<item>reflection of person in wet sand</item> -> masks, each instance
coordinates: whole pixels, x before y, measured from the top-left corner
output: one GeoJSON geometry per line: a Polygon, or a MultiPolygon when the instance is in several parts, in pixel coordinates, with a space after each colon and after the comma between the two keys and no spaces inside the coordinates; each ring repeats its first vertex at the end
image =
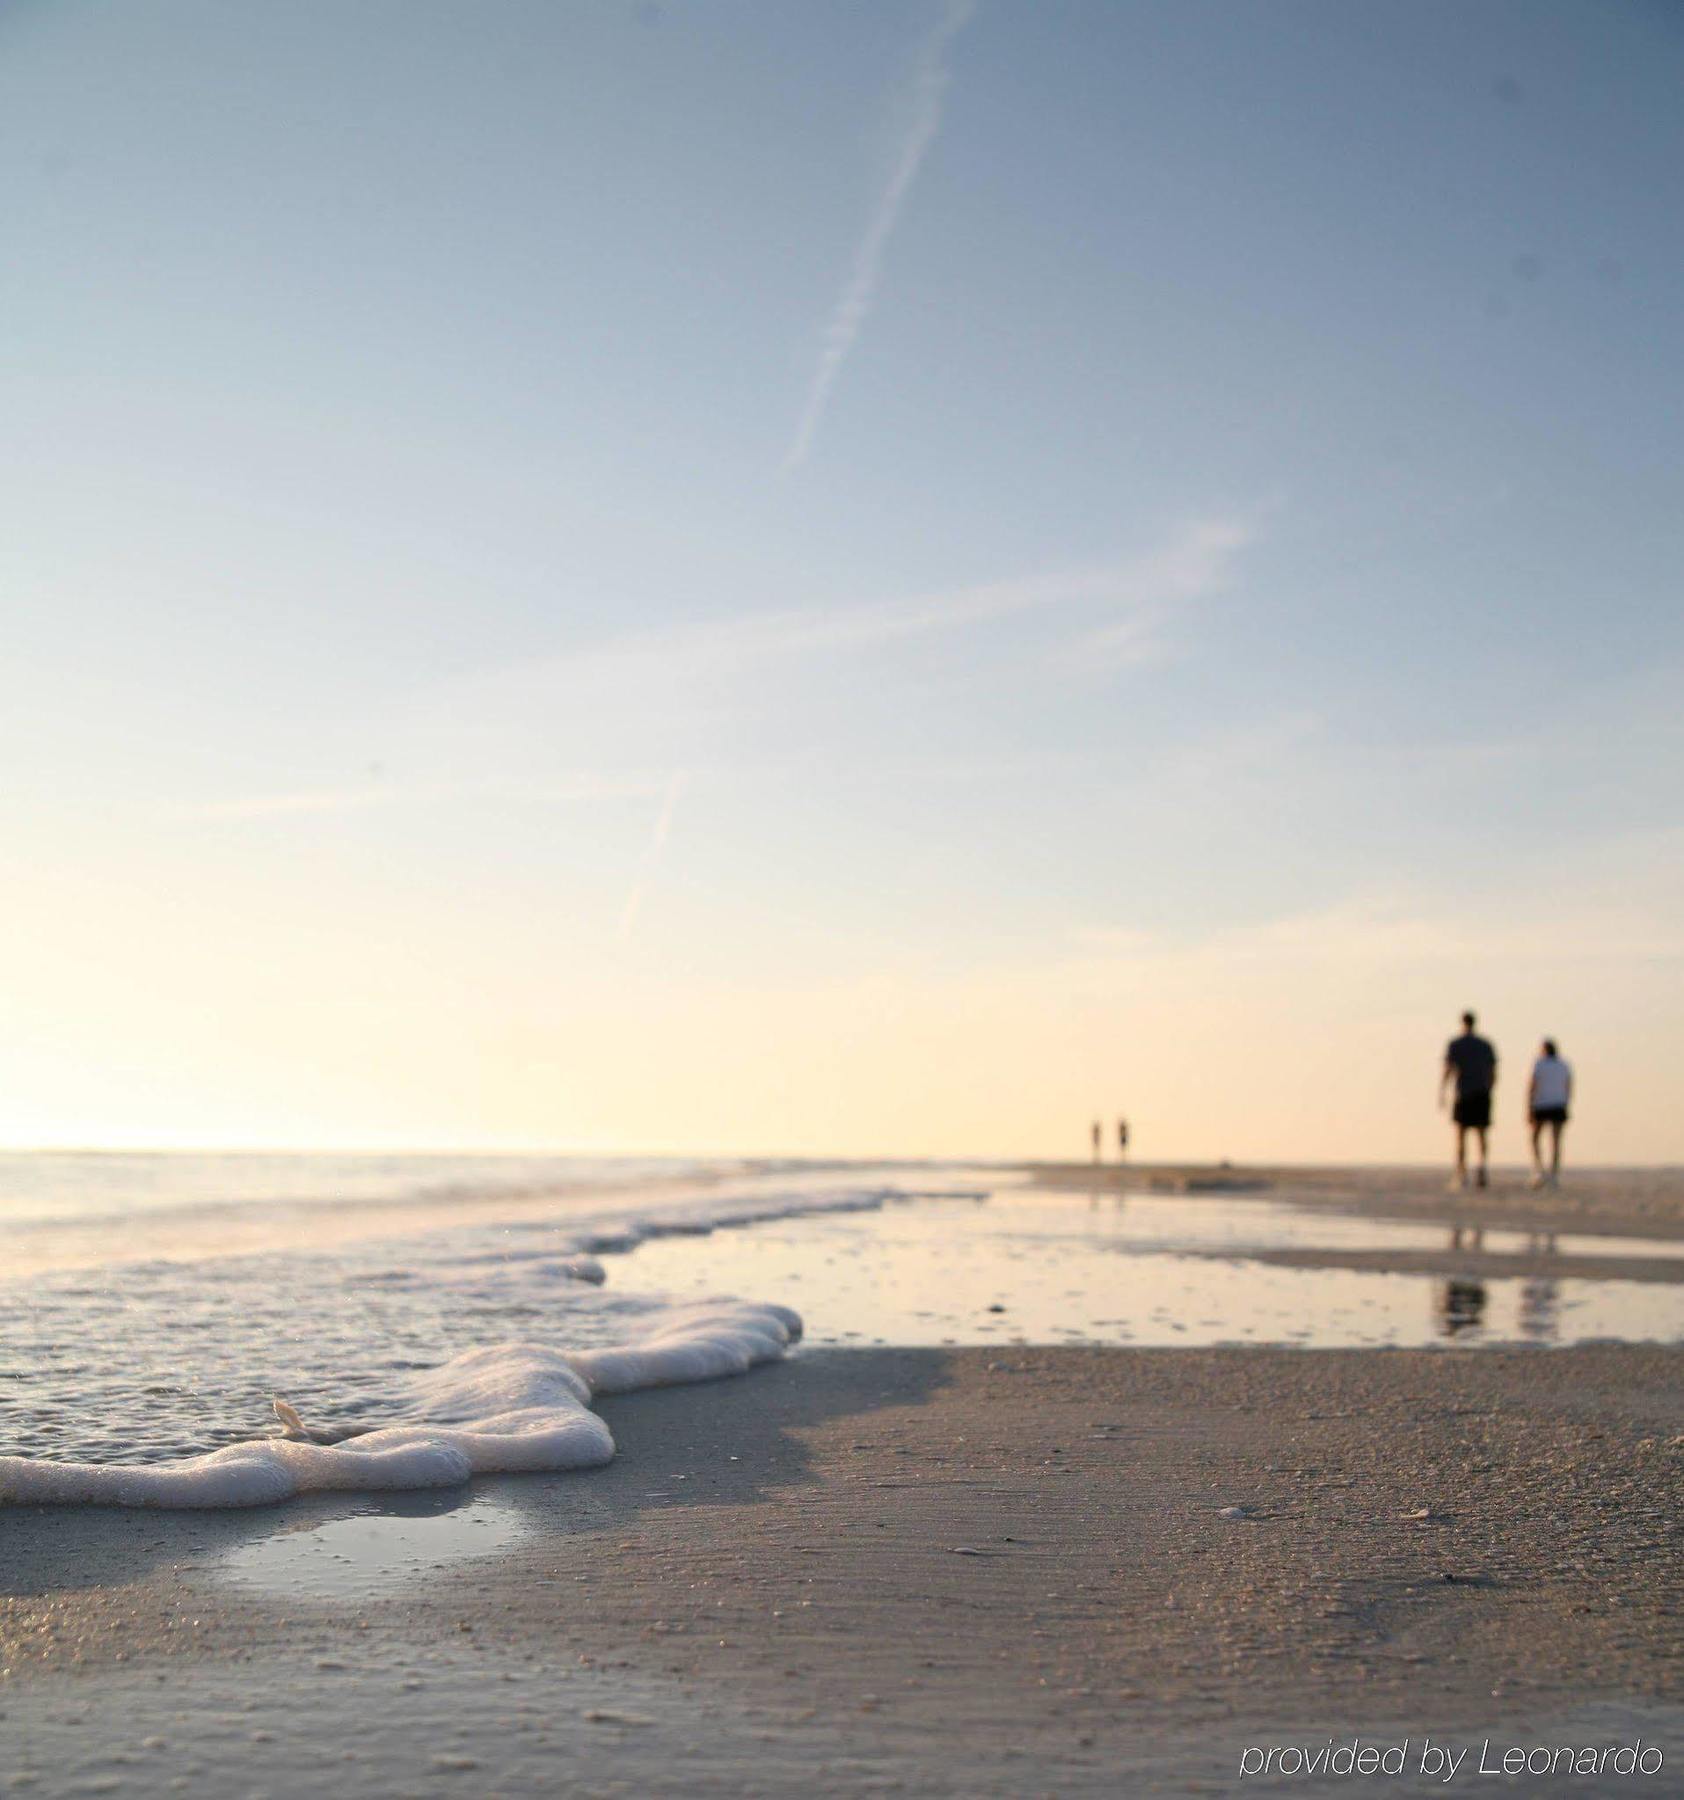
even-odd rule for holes
{"type": "Polygon", "coordinates": [[[1488,1186],[1488,1139],[1492,1099],[1497,1073],[1497,1057],[1493,1045],[1475,1033],[1475,1015],[1470,1011],[1462,1014],[1463,1033],[1448,1044],[1441,1078],[1440,1099],[1441,1108],[1454,1082],[1453,1118],[1456,1132],[1455,1169],[1452,1188],[1467,1186],[1466,1141],[1469,1130],[1476,1132],[1479,1160],[1475,1184],[1482,1188],[1488,1186]]]}
{"type": "Polygon", "coordinates": [[[1529,1099],[1532,1156],[1534,1169],[1531,1185],[1537,1187],[1559,1184],[1563,1130],[1568,1120],[1572,1094],[1573,1079],[1571,1066],[1560,1056],[1553,1040],[1545,1039],[1532,1071],[1529,1099]],[[1546,1177],[1542,1152],[1542,1139],[1546,1128],[1551,1134],[1551,1163],[1546,1177]]]}
{"type": "MultiPolygon", "coordinates": [[[[1522,1282],[1519,1303],[1519,1325],[1523,1335],[1534,1340],[1552,1339],[1557,1335],[1558,1281],[1546,1275],[1534,1275],[1522,1282]]],[[[1556,1235],[1552,1232],[1529,1234],[1526,1253],[1531,1258],[1546,1259],[1557,1255],[1556,1235]]]]}
{"type": "Polygon", "coordinates": [[[1446,1335],[1454,1335],[1481,1325],[1487,1297],[1485,1283],[1476,1279],[1451,1277],[1442,1284],[1439,1297],[1441,1328],[1446,1335]]]}
{"type": "MultiPolygon", "coordinates": [[[[1445,1336],[1453,1336],[1480,1325],[1486,1302],[1486,1288],[1482,1281],[1473,1276],[1459,1275],[1448,1278],[1438,1286],[1438,1306],[1440,1329],[1445,1336]]],[[[1452,1253],[1482,1254],[1484,1249],[1484,1232],[1481,1226],[1467,1227],[1457,1225],[1450,1228],[1448,1248],[1452,1253]]]]}

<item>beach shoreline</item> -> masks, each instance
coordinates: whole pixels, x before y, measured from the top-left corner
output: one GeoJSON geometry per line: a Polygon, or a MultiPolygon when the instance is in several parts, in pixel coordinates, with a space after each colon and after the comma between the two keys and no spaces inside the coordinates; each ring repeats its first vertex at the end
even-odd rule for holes
{"type": "Polygon", "coordinates": [[[1496,1166],[1490,1188],[1449,1189],[1447,1168],[1370,1165],[1285,1165],[1029,1162],[1018,1168],[1036,1187],[1101,1194],[1156,1194],[1197,1204],[1205,1200],[1270,1199],[1308,1208],[1323,1208],[1359,1217],[1482,1229],[1684,1240],[1684,1175],[1675,1167],[1570,1170],[1557,1188],[1531,1188],[1528,1171],[1518,1166],[1496,1166]]]}
{"type": "Polygon", "coordinates": [[[53,1793],[117,1772],[126,1792],[377,1792],[429,1783],[462,1792],[549,1793],[564,1779],[608,1791],[776,1792],[796,1775],[816,1792],[1189,1792],[1235,1779],[1242,1745],[1274,1735],[1587,1729],[1585,1708],[1684,1753],[1676,1520],[1684,1514],[1684,1348],[1594,1345],[1560,1350],[979,1349],[814,1351],[708,1390],[658,1389],[602,1402],[621,1454],[592,1474],[483,1480],[462,1497],[518,1521],[518,1542],[418,1574],[398,1569],[334,1598],[231,1581],[228,1561],[243,1548],[355,1513],[416,1514],[339,1494],[238,1514],[18,1507],[7,1519],[0,1644],[7,1760],[53,1793]]]}

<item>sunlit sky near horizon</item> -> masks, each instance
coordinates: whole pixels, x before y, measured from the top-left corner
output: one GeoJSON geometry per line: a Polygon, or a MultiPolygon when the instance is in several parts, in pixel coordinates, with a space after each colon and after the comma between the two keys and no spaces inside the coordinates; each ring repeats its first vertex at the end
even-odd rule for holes
{"type": "Polygon", "coordinates": [[[1421,1160],[1443,1153],[1436,1063],[1463,1005],[1477,1006],[1504,1059],[1496,1152],[1520,1156],[1522,1067],[1548,1031],[1581,1073],[1570,1152],[1592,1161],[1684,1161],[1684,909],[1678,572],[1684,561],[1683,9],[1581,0],[795,4],[379,0],[0,0],[0,824],[0,1143],[464,1146],[862,1154],[1084,1154],[1088,1119],[1127,1112],[1142,1156],[1421,1160]]]}

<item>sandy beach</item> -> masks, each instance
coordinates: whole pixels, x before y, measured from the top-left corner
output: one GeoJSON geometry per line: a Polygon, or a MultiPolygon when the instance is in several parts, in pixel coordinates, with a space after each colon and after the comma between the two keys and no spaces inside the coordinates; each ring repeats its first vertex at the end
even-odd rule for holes
{"type": "Polygon", "coordinates": [[[1163,1192],[1195,1200],[1236,1192],[1258,1196],[1289,1192],[1294,1205],[1326,1208],[1360,1217],[1439,1223],[1448,1226],[1673,1239],[1684,1239],[1684,1178],[1678,1168],[1569,1170],[1557,1188],[1533,1188],[1524,1167],[1494,1167],[1489,1188],[1449,1189],[1446,1168],[1301,1165],[1205,1165],[1069,1162],[1027,1165],[1037,1185],[1089,1192],[1163,1192]]]}
{"type": "Polygon", "coordinates": [[[1684,1796],[1684,774],[1680,347],[1684,1],[806,0],[206,0],[0,5],[5,464],[0,943],[0,1800],[740,1800],[1155,1800],[1207,1794],[1684,1796]]]}
{"type": "MultiPolygon", "coordinates": [[[[1480,1745],[1649,1742],[1684,1757],[1684,1681],[1678,1633],[1684,1350],[1596,1347],[1551,1352],[819,1351],[695,1395],[667,1389],[604,1402],[621,1456],[591,1475],[481,1482],[471,1501],[519,1527],[515,1544],[425,1571],[424,1531],[448,1535],[460,1499],[382,1511],[405,1536],[405,1552],[333,1584],[263,1586],[227,1572],[257,1541],[306,1534],[371,1502],[320,1495],[281,1512],[178,1514],[23,1508],[7,1517],[1,1619],[5,1761],[12,1785],[57,1793],[719,1792],[1184,1793],[1232,1791],[1246,1746],[1339,1738],[1480,1745]]],[[[1625,1792],[1612,1776],[1559,1791],[1625,1792]]]]}

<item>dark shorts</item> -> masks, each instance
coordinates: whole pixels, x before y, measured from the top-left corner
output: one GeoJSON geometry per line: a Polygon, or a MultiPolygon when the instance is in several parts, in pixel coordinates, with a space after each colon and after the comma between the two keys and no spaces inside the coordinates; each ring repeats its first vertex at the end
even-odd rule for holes
{"type": "Polygon", "coordinates": [[[1530,1121],[1535,1125],[1549,1124],[1564,1125],[1569,1119],[1568,1107],[1564,1106],[1538,1107],[1531,1108],[1530,1121]]]}
{"type": "Polygon", "coordinates": [[[1455,1098],[1453,1118],[1458,1127],[1484,1129],[1489,1128],[1491,1117],[1491,1096],[1489,1092],[1470,1094],[1460,1094],[1455,1098]]]}

